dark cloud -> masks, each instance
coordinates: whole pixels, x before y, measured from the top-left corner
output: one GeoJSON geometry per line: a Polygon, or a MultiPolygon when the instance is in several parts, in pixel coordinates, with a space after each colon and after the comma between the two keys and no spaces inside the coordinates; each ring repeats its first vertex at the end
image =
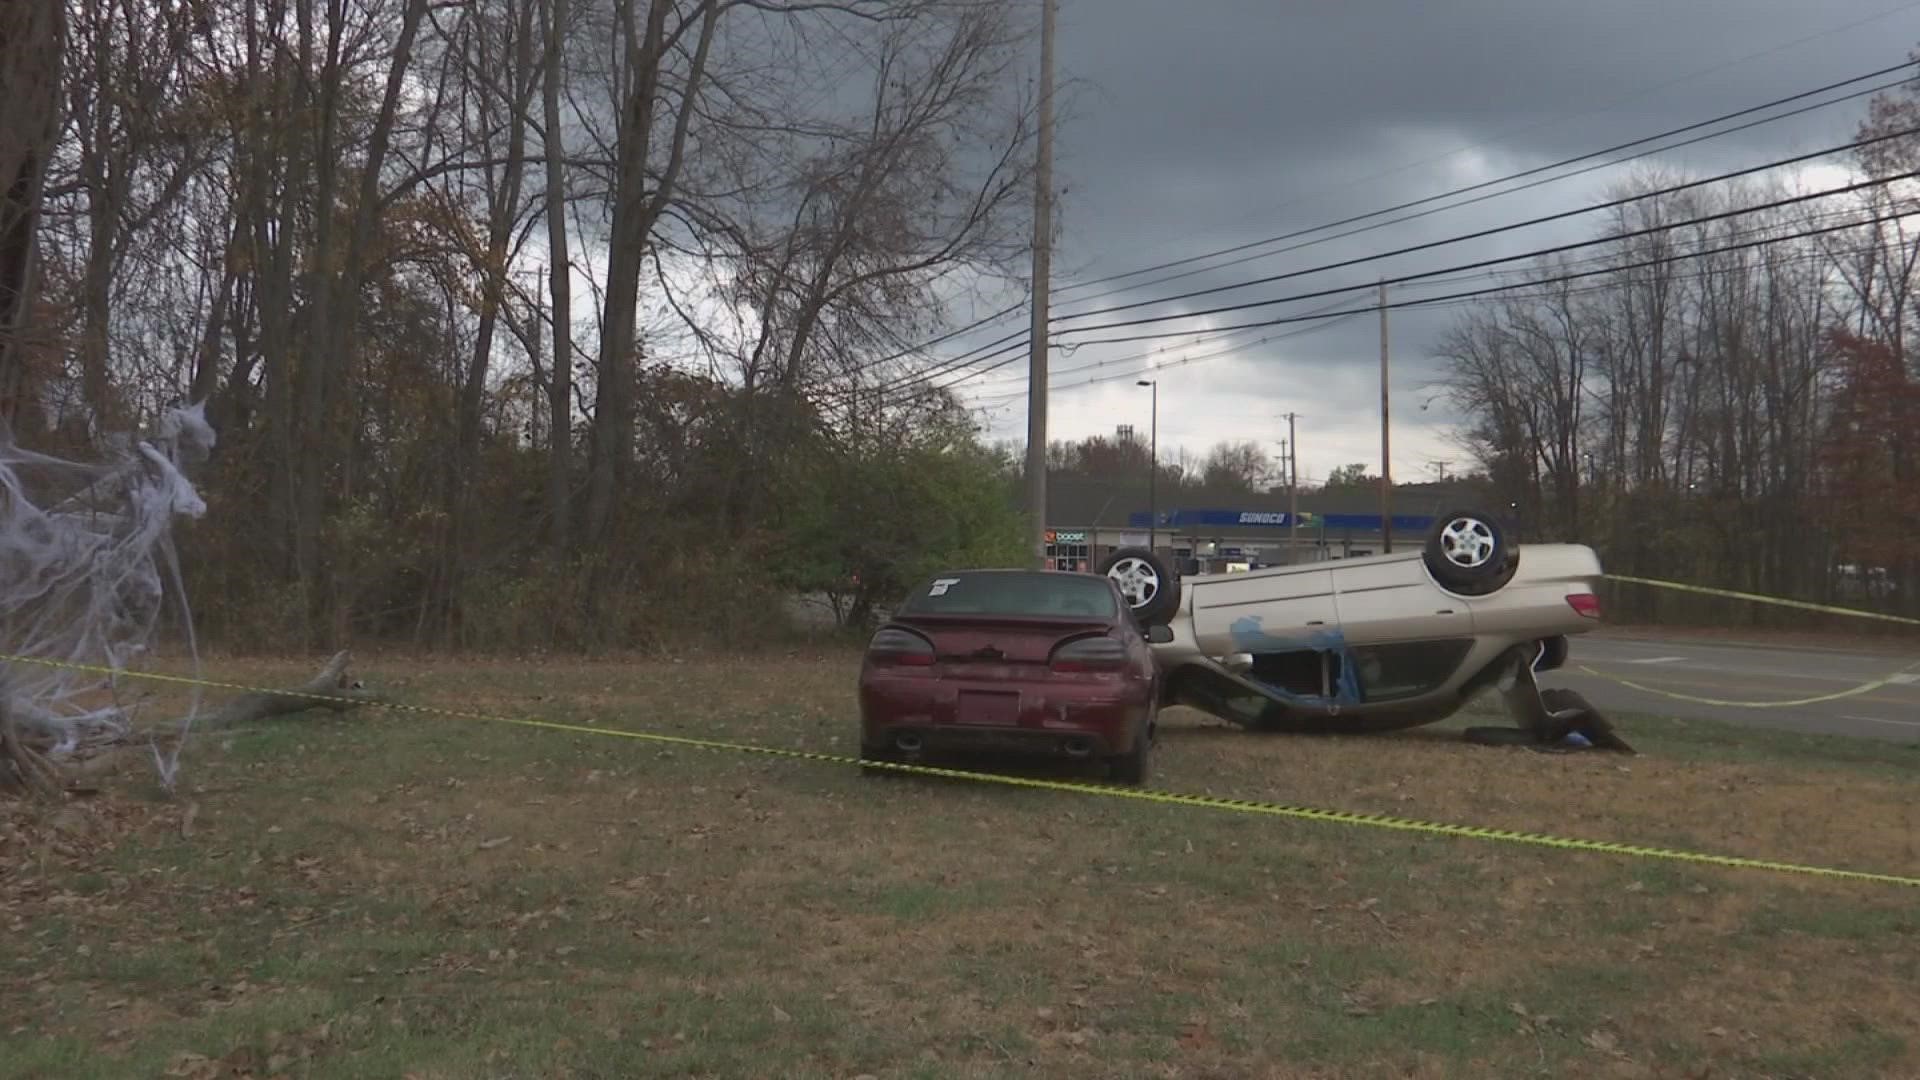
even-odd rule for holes
{"type": "MultiPolygon", "coordinates": [[[[1067,0],[1060,14],[1058,52],[1066,102],[1056,150],[1062,201],[1055,285],[1086,280],[1307,228],[1688,124],[1902,61],[1920,35],[1920,2],[1889,15],[1891,0],[1710,0],[1594,3],[1469,1],[1279,4],[1266,0],[1067,0]]],[[[1161,372],[1161,443],[1201,452],[1220,438],[1260,438],[1276,453],[1286,410],[1302,413],[1302,476],[1378,455],[1378,322],[1371,315],[1322,331],[1161,372]]],[[[1624,170],[1613,169],[1234,267],[1149,286],[1150,276],[1072,291],[1055,306],[1068,312],[1213,286],[1425,242],[1596,202],[1624,170]]],[[[1436,371],[1427,354],[1454,310],[1392,314],[1394,453],[1397,476],[1437,458],[1463,459],[1442,430],[1451,419],[1440,402],[1421,412],[1436,371]]],[[[1049,428],[1055,438],[1111,432],[1118,422],[1146,426],[1147,392],[1126,379],[1080,386],[1090,375],[1124,373],[1145,360],[1078,374],[1064,370],[1160,347],[1152,343],[1057,352],[1049,428]]],[[[1663,166],[1704,176],[1849,140],[1866,108],[1861,100],[1665,155],[1663,166]]],[[[1145,315],[1350,284],[1588,237],[1592,218],[1129,314],[1145,315]]],[[[994,436],[1024,439],[1023,360],[980,381],[994,436]]],[[[1219,318],[1223,321],[1302,312],[1325,300],[1219,318]]],[[[983,341],[1025,325],[1017,315],[969,341],[983,341]]],[[[1176,341],[1155,362],[1183,356],[1176,341]]]]}

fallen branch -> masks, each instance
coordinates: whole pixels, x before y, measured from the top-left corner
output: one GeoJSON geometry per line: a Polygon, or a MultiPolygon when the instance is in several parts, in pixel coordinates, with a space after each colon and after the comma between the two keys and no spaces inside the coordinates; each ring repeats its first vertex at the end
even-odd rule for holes
{"type": "Polygon", "coordinates": [[[233,699],[202,723],[206,728],[215,730],[303,712],[317,708],[339,713],[372,704],[384,704],[386,699],[347,676],[350,652],[342,651],[335,655],[316,677],[300,687],[284,692],[254,691],[233,699]]]}
{"type": "Polygon", "coordinates": [[[48,798],[57,797],[63,787],[56,769],[45,757],[22,739],[17,730],[4,693],[0,693],[0,791],[20,791],[48,798]]]}
{"type": "MultiPolygon", "coordinates": [[[[53,730],[24,735],[5,708],[5,695],[0,693],[0,790],[17,790],[50,798],[59,796],[72,779],[96,777],[132,759],[154,752],[157,743],[179,741],[179,723],[127,734],[84,755],[56,764],[44,752],[53,730]]],[[[219,730],[319,709],[337,714],[388,700],[349,676],[350,653],[342,650],[312,680],[286,691],[252,691],[231,699],[214,713],[196,721],[188,732],[219,730]]]]}

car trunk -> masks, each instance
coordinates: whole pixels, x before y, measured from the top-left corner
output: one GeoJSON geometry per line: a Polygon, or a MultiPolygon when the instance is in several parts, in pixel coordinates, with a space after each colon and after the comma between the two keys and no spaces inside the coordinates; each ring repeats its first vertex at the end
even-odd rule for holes
{"type": "Polygon", "coordinates": [[[937,672],[945,677],[984,682],[1011,682],[1046,678],[1050,674],[1049,659],[1057,647],[1068,640],[1106,631],[1110,626],[1105,620],[1082,618],[1019,618],[921,614],[895,617],[894,624],[913,628],[926,636],[935,648],[937,672]]]}
{"type": "Polygon", "coordinates": [[[897,616],[890,625],[924,636],[933,646],[932,663],[917,669],[922,678],[905,675],[902,681],[925,688],[911,695],[921,722],[939,728],[1036,732],[1051,729],[1079,731],[1096,724],[1106,739],[1121,739],[1133,707],[1144,703],[1148,692],[1138,655],[1114,634],[1113,618],[1075,614],[1030,616],[910,613],[897,616]],[[1061,647],[1082,641],[1099,641],[1108,647],[1091,654],[1070,655],[1061,647]]]}

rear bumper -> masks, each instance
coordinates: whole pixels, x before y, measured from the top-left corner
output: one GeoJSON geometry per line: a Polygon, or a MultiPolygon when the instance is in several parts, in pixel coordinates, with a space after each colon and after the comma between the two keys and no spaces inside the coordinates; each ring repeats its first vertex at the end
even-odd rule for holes
{"type": "Polygon", "coordinates": [[[1100,757],[1129,752],[1144,734],[1153,702],[1152,686],[1144,681],[1067,683],[1040,689],[987,683],[971,684],[943,680],[880,676],[863,681],[859,692],[863,747],[875,751],[899,750],[904,735],[914,751],[994,750],[1031,754],[1100,757]],[[1017,695],[1018,704],[988,718],[962,710],[960,698],[963,691],[1017,695]]]}

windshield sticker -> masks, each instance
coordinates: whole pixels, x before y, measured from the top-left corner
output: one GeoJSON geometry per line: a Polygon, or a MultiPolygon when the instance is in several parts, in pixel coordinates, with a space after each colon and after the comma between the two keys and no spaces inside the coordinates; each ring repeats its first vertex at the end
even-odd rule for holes
{"type": "Polygon", "coordinates": [[[945,595],[951,586],[959,584],[961,579],[938,579],[932,584],[928,596],[936,597],[945,595]]]}

